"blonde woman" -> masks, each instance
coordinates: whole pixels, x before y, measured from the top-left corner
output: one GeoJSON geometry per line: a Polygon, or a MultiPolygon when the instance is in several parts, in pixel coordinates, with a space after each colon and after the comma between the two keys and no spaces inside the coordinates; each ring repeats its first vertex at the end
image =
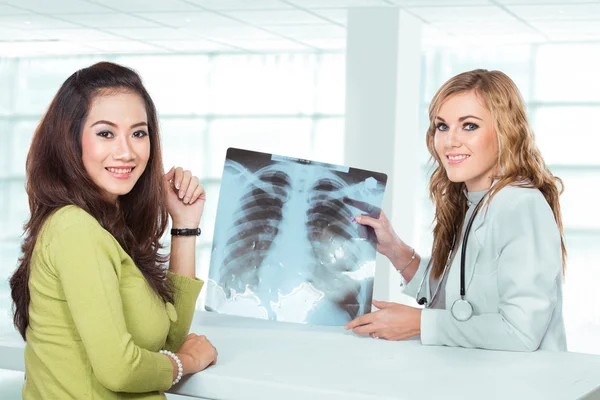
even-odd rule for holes
{"type": "Polygon", "coordinates": [[[373,301],[379,310],[352,320],[346,327],[357,333],[390,340],[400,340],[419,335],[422,344],[455,346],[514,351],[567,350],[562,310],[562,279],[566,257],[559,201],[563,183],[549,172],[535,143],[534,136],[527,120],[524,102],[515,83],[500,71],[475,70],[457,75],[443,85],[432,100],[429,111],[430,125],[427,134],[427,146],[437,166],[430,179],[430,197],[435,205],[432,257],[421,257],[397,236],[383,212],[379,220],[359,215],[357,222],[374,228],[378,242],[377,251],[388,257],[407,283],[404,293],[414,297],[424,309],[393,303],[373,301]]]}

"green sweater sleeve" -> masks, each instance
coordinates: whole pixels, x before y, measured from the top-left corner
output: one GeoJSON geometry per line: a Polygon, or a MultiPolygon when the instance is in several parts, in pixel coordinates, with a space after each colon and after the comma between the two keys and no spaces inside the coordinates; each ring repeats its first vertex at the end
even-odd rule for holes
{"type": "Polygon", "coordinates": [[[167,277],[173,285],[174,289],[174,306],[176,313],[175,321],[172,321],[166,343],[165,348],[173,352],[177,352],[185,340],[189,332],[195,309],[196,302],[203,285],[203,281],[175,274],[168,271],[167,277]]]}
{"type": "Polygon", "coordinates": [[[173,368],[167,356],[138,347],[133,341],[126,327],[119,287],[119,278],[121,263],[119,252],[113,237],[102,229],[93,218],[82,211],[59,232],[53,235],[47,249],[47,255],[55,267],[63,289],[66,301],[95,376],[102,385],[115,392],[136,392],[163,391],[171,387],[173,368]]]}

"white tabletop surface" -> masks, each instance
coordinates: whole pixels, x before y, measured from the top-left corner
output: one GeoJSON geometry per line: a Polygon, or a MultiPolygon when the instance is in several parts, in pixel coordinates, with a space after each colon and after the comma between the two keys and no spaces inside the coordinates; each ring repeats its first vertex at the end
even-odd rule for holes
{"type": "MultiPolygon", "coordinates": [[[[197,398],[226,400],[231,399],[289,400],[300,399],[320,400],[451,399],[469,400],[474,399],[528,399],[533,400],[600,399],[600,356],[566,352],[560,353],[541,351],[530,353],[519,353],[457,348],[422,346],[418,340],[394,342],[358,336],[339,327],[319,327],[235,317],[198,311],[192,324],[192,332],[206,335],[219,351],[218,363],[197,374],[186,377],[170,392],[197,398]]],[[[16,335],[0,339],[0,369],[23,370],[23,344],[16,335]]]]}
{"type": "Polygon", "coordinates": [[[422,346],[418,340],[394,342],[358,336],[339,327],[317,327],[241,318],[198,312],[192,326],[192,332],[206,335],[219,351],[218,364],[200,373],[187,377],[172,391],[179,394],[218,399],[311,399],[315,400],[356,399],[544,399],[571,399],[600,397],[600,356],[572,353],[558,353],[542,351],[530,353],[519,353],[457,348],[422,346]]]}

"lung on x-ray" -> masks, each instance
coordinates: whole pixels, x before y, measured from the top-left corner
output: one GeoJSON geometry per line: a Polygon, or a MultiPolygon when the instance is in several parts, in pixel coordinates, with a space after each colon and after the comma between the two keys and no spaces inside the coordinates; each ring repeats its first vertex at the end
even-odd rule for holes
{"type": "Polygon", "coordinates": [[[239,149],[229,148],[226,156],[219,197],[205,303],[206,311],[280,321],[322,325],[342,325],[358,316],[371,311],[376,251],[376,239],[372,229],[357,223],[353,218],[357,215],[368,215],[378,219],[380,213],[387,179],[385,174],[353,168],[239,149]]]}

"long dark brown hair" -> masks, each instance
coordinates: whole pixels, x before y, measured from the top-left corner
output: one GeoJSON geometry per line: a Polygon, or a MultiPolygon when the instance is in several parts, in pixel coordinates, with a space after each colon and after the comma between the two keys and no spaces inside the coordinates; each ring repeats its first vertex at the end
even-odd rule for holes
{"type": "Polygon", "coordinates": [[[559,198],[564,189],[562,180],[552,174],[547,167],[535,142],[534,134],[528,122],[525,103],[515,83],[503,72],[479,69],[459,74],[447,81],[438,91],[432,100],[429,110],[430,125],[426,136],[427,146],[436,167],[430,179],[430,197],[435,207],[432,256],[433,264],[432,273],[437,279],[441,276],[452,245],[454,235],[464,219],[467,211],[467,199],[464,193],[465,184],[451,182],[435,149],[434,141],[436,130],[435,119],[443,103],[453,95],[473,91],[482,98],[492,115],[497,136],[499,149],[497,165],[500,174],[492,178],[497,180],[490,192],[490,200],[499,190],[508,185],[536,188],[541,191],[552,210],[560,233],[563,269],[564,274],[566,262],[566,251],[559,198]]]}
{"type": "Polygon", "coordinates": [[[161,245],[159,241],[166,228],[168,217],[163,183],[163,170],[156,108],[137,73],[130,69],[113,63],[101,62],[75,72],[65,81],[56,94],[35,132],[26,161],[26,188],[29,202],[30,218],[24,227],[25,235],[18,267],[10,279],[11,294],[14,304],[14,324],[25,341],[29,320],[28,310],[30,301],[29,280],[31,259],[37,237],[43,224],[51,214],[63,206],[74,205],[84,210],[94,217],[100,225],[112,234],[123,248],[132,258],[153,290],[165,301],[172,301],[172,289],[165,278],[166,270],[162,267],[168,257],[160,254],[161,245]],[[91,179],[84,167],[82,160],[82,130],[92,102],[98,96],[120,92],[139,94],[144,102],[148,120],[148,130],[151,147],[147,166],[132,190],[127,194],[119,197],[117,204],[111,204],[104,199],[103,192],[91,179]]]}

